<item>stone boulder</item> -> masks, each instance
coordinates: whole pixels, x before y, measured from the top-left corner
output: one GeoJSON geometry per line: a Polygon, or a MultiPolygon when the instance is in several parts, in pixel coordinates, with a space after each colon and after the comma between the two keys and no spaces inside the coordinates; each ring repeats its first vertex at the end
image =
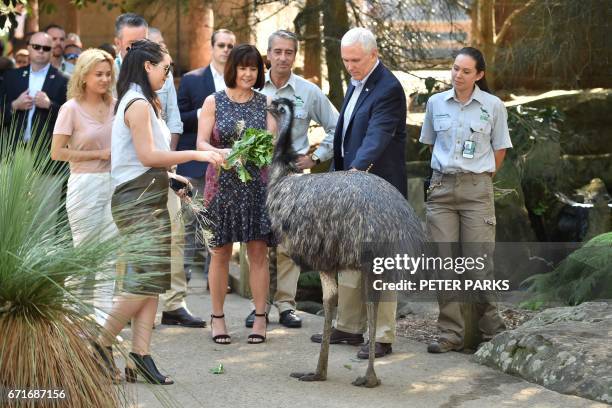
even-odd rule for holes
{"type": "Polygon", "coordinates": [[[563,307],[547,309],[514,330],[504,332],[494,337],[490,342],[483,344],[473,357],[476,362],[499,369],[504,372],[519,376],[529,381],[534,382],[561,393],[574,395],[606,403],[612,404],[612,302],[588,302],[575,307],[563,307]]]}

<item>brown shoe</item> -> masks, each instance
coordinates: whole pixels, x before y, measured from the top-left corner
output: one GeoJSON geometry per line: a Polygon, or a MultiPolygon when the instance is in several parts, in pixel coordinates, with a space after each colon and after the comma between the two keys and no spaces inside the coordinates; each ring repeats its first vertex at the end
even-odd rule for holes
{"type": "MultiPolygon", "coordinates": [[[[375,342],[375,358],[380,358],[392,353],[392,343],[385,343],[375,342]]],[[[365,343],[361,348],[357,355],[358,358],[363,359],[369,359],[369,343],[365,343]]]]}
{"type": "MultiPolygon", "coordinates": [[[[363,343],[364,339],[362,334],[355,334],[346,332],[333,328],[330,338],[330,344],[334,344],[345,343],[351,345],[358,345],[363,343]]],[[[317,343],[322,343],[322,333],[311,335],[311,341],[317,343]]]]}
{"type": "Polygon", "coordinates": [[[443,338],[442,338],[437,341],[434,341],[428,344],[427,351],[430,353],[445,353],[451,351],[461,351],[463,348],[463,346],[451,342],[443,338]]]}

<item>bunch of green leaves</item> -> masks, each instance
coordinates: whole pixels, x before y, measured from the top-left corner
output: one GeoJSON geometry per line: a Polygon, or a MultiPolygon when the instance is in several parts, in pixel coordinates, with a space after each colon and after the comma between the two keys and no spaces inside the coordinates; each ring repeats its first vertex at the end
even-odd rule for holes
{"type": "Polygon", "coordinates": [[[591,300],[612,298],[612,275],[609,270],[612,263],[612,231],[595,237],[589,241],[581,248],[573,252],[559,264],[555,270],[548,273],[535,275],[529,278],[525,282],[528,286],[528,290],[533,293],[534,297],[522,306],[531,308],[538,308],[550,302],[556,302],[560,301],[568,305],[576,305],[591,300]]]}
{"type": "Polygon", "coordinates": [[[231,152],[227,158],[226,163],[223,167],[226,170],[235,169],[240,179],[244,184],[253,178],[247,169],[246,165],[250,163],[260,168],[270,165],[272,161],[273,149],[273,135],[269,132],[263,129],[247,128],[242,135],[242,137],[234,142],[231,152]]]}

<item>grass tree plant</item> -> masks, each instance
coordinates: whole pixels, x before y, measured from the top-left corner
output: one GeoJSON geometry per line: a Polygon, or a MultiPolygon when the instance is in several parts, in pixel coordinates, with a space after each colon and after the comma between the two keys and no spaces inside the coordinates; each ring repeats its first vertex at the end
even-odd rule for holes
{"type": "MultiPolygon", "coordinates": [[[[61,167],[51,161],[44,142],[31,146],[12,143],[11,132],[5,132],[0,139],[0,392],[0,407],[32,406],[107,407],[126,406],[130,404],[125,386],[113,384],[112,378],[102,369],[91,345],[99,336],[102,329],[92,317],[94,311],[91,302],[96,285],[102,286],[105,279],[115,279],[113,271],[119,254],[123,254],[127,262],[156,262],[155,255],[151,250],[157,245],[155,231],[142,226],[132,234],[103,239],[97,234],[76,247],[72,245],[70,230],[65,216],[61,216],[63,203],[54,197],[55,192],[60,191],[65,182],[66,172],[56,170],[61,167]],[[57,398],[47,392],[42,398],[34,399],[34,394],[26,395],[31,390],[56,390],[57,398]],[[27,390],[19,395],[12,393],[13,399],[8,399],[9,390],[27,390]]],[[[126,276],[124,280],[138,280],[140,276],[126,276]]],[[[160,399],[168,405],[169,399],[160,394],[160,399]]]]}

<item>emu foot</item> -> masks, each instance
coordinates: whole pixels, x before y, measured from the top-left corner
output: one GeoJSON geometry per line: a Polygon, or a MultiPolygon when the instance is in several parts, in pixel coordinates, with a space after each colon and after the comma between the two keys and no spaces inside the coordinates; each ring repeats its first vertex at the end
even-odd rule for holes
{"type": "Polygon", "coordinates": [[[326,380],[326,376],[322,374],[316,373],[303,373],[297,372],[295,373],[291,373],[290,375],[291,377],[299,379],[301,381],[309,381],[307,382],[316,381],[324,381],[326,380]]]}
{"type": "Polygon", "coordinates": [[[365,374],[367,375],[359,377],[354,381],[353,380],[352,385],[359,386],[364,386],[367,388],[373,388],[379,386],[382,382],[377,378],[375,374],[370,374],[372,375],[365,374]]]}

